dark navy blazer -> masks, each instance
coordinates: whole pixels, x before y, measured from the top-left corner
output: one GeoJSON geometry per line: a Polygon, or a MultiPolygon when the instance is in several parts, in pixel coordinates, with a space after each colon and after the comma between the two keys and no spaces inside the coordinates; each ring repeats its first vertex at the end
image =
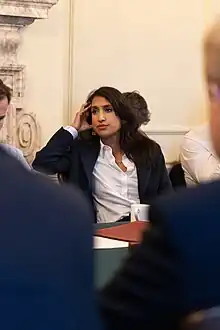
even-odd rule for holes
{"type": "MultiPolygon", "coordinates": [[[[68,183],[71,183],[77,185],[84,192],[91,202],[93,201],[92,194],[92,175],[94,167],[100,151],[100,141],[98,137],[91,140],[82,139],[80,135],[74,140],[71,134],[62,128],[54,134],[54,135],[43,149],[37,153],[33,166],[36,170],[50,174],[58,173],[63,175],[68,183]]],[[[140,166],[136,164],[138,180],[138,187],[140,202],[148,204],[151,203],[154,198],[171,190],[172,190],[170,181],[165,164],[164,157],[159,146],[156,142],[152,141],[155,145],[155,150],[154,159],[148,163],[147,161],[140,166]]]]}

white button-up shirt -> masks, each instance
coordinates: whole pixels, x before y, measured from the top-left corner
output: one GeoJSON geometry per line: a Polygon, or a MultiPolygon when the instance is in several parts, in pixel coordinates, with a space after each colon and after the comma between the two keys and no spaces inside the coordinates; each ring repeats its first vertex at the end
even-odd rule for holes
{"type": "MultiPolygon", "coordinates": [[[[108,222],[115,222],[130,214],[131,204],[140,203],[138,188],[138,181],[137,172],[135,164],[124,155],[122,159],[123,163],[127,169],[124,173],[115,162],[115,159],[112,153],[112,149],[101,142],[100,152],[93,171],[93,193],[94,203],[97,215],[97,222],[101,223],[108,222]]],[[[73,127],[69,126],[64,128],[71,133],[74,139],[77,137],[77,132],[73,127]]]]}
{"type": "Polygon", "coordinates": [[[183,143],[181,147],[181,151],[180,158],[182,166],[184,172],[187,185],[194,185],[203,182],[209,181],[220,178],[220,161],[215,153],[211,138],[209,124],[207,123],[191,131],[185,135],[183,143]]]}
{"type": "Polygon", "coordinates": [[[129,160],[124,154],[122,158],[123,163],[127,169],[127,172],[122,171],[119,166],[115,163],[115,159],[112,153],[112,149],[101,142],[101,149],[93,171],[93,192],[94,202],[97,214],[97,222],[115,222],[125,216],[129,215],[131,207],[131,204],[139,203],[138,184],[137,171],[134,163],[129,160]]]}

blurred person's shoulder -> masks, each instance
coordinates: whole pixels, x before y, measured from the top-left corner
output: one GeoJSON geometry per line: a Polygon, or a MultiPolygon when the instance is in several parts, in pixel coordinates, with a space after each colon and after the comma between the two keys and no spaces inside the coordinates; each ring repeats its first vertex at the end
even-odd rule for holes
{"type": "Polygon", "coordinates": [[[184,188],[177,193],[172,193],[162,197],[158,198],[156,202],[152,204],[151,210],[153,214],[153,218],[158,217],[158,218],[162,217],[168,225],[180,227],[182,226],[190,228],[198,224],[198,228],[203,223],[207,224],[211,221],[215,222],[217,218],[220,218],[220,205],[219,201],[220,189],[220,181],[215,181],[210,183],[202,184],[196,187],[184,188]]]}
{"type": "Polygon", "coordinates": [[[71,327],[86,329],[90,324],[94,330],[99,321],[95,310],[94,297],[92,293],[92,268],[93,218],[94,214],[82,193],[77,188],[57,185],[46,178],[26,170],[22,164],[3,150],[0,145],[0,166],[1,228],[0,235],[1,247],[4,252],[0,257],[0,262],[3,279],[0,283],[0,287],[6,293],[0,297],[1,303],[7,295],[7,304],[2,304],[4,317],[0,320],[0,324],[6,324],[5,320],[9,314],[16,310],[15,318],[10,322],[18,325],[10,328],[20,329],[24,319],[29,324],[42,324],[49,329],[66,329],[71,327]],[[21,315],[27,308],[30,312],[27,316],[27,320],[21,315]],[[36,305],[36,300],[40,298],[43,303],[36,305]],[[22,292],[28,292],[28,296],[19,294],[22,292]],[[44,311],[47,310],[46,318],[44,311]],[[82,309],[86,315],[85,319],[82,309]],[[7,259],[7,266],[4,264],[7,259]]]}
{"type": "Polygon", "coordinates": [[[23,166],[27,169],[30,169],[30,167],[25,158],[21,150],[14,146],[8,144],[2,143],[1,144],[1,148],[9,155],[15,158],[20,162],[21,162],[23,166]]]}
{"type": "Polygon", "coordinates": [[[8,144],[2,143],[1,146],[1,148],[5,151],[10,155],[16,157],[19,155],[20,156],[24,154],[21,151],[21,150],[14,146],[8,144]]]}
{"type": "MultiPolygon", "coordinates": [[[[0,193],[7,202],[7,198],[13,200],[13,196],[18,196],[19,198],[13,202],[19,203],[22,198],[23,201],[24,209],[29,210],[29,216],[33,212],[43,213],[47,211],[51,211],[55,217],[59,215],[62,217],[61,211],[63,215],[69,213],[70,209],[73,214],[73,217],[78,219],[78,215],[82,214],[91,217],[94,215],[91,209],[81,191],[74,187],[56,185],[48,179],[40,175],[36,175],[25,169],[23,165],[8,153],[2,145],[0,147],[0,193]],[[59,209],[61,212],[56,213],[59,209]]],[[[93,223],[93,219],[91,219],[91,223],[93,223]]]]}

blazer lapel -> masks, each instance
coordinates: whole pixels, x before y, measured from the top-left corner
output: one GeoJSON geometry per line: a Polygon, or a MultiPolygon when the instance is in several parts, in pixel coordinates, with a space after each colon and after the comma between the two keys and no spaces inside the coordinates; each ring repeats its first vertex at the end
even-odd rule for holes
{"type": "Polygon", "coordinates": [[[81,158],[85,172],[88,179],[90,188],[92,187],[92,176],[93,170],[99,154],[100,150],[100,143],[99,141],[95,141],[91,143],[86,143],[82,146],[80,151],[81,157],[81,158]]]}

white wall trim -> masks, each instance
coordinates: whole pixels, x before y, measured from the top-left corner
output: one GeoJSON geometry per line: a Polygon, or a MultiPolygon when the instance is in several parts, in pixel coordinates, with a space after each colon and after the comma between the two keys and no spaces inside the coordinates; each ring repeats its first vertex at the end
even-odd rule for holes
{"type": "Polygon", "coordinates": [[[73,65],[74,37],[74,0],[68,0],[69,10],[69,14],[68,21],[69,23],[68,34],[67,59],[66,74],[67,74],[66,85],[66,90],[64,102],[63,121],[64,125],[66,125],[70,123],[72,119],[73,97],[72,93],[73,89],[73,65]]]}
{"type": "Polygon", "coordinates": [[[147,125],[142,127],[143,131],[151,138],[157,142],[161,147],[165,157],[166,163],[168,167],[174,163],[174,162],[179,161],[180,148],[183,140],[184,135],[190,130],[192,129],[192,127],[182,126],[172,125],[150,126],[147,125]]]}
{"type": "Polygon", "coordinates": [[[150,135],[181,135],[181,136],[186,134],[191,128],[184,126],[179,126],[181,127],[175,126],[161,126],[153,127],[143,126],[143,131],[150,135]]]}

